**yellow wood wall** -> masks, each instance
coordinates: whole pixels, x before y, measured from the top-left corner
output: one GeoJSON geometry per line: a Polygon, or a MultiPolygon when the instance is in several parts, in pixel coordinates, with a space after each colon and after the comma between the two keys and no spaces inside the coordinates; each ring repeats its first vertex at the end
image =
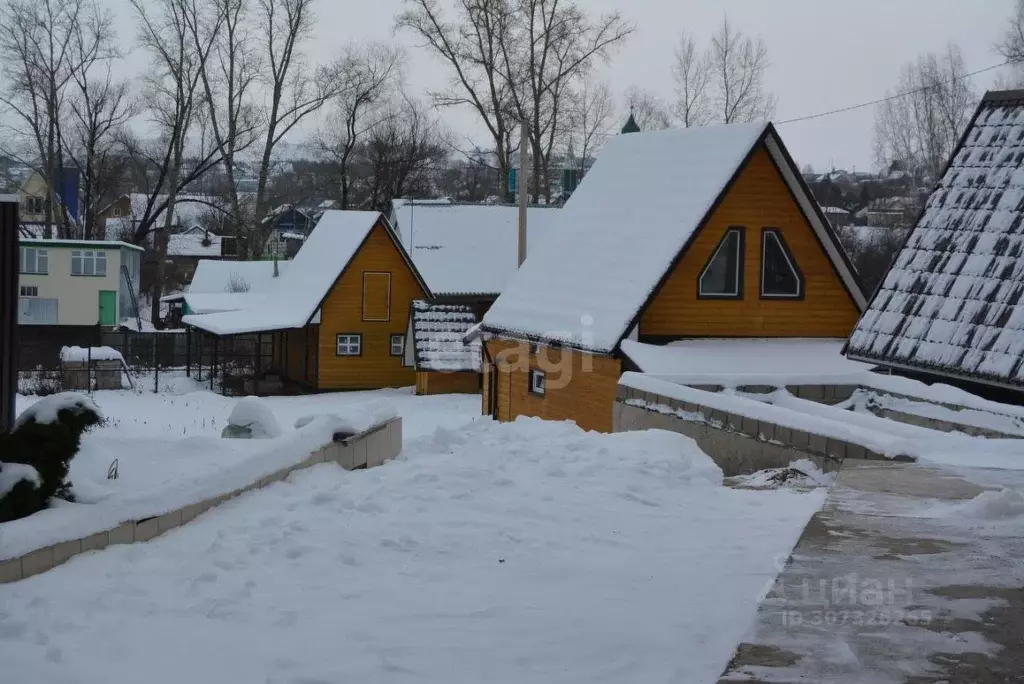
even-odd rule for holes
{"type": "Polygon", "coordinates": [[[756,152],[731,189],[641,317],[640,335],[711,337],[847,337],[860,317],[857,307],[843,286],[831,263],[766,150],[762,148],[756,152]],[[730,226],[746,226],[743,300],[697,299],[698,276],[730,226]],[[761,227],[772,227],[780,230],[804,277],[805,298],[801,300],[761,300],[760,295],[761,227]]]}
{"type": "Polygon", "coordinates": [[[612,357],[592,355],[577,351],[540,346],[537,354],[530,353],[528,344],[509,340],[491,340],[486,343],[488,356],[497,365],[493,383],[485,383],[484,412],[487,412],[489,393],[496,390],[498,399],[497,416],[500,421],[510,421],[519,416],[533,416],[551,420],[573,420],[583,429],[612,432],[612,409],[622,368],[620,360],[612,357]],[[543,397],[532,394],[529,390],[529,371],[531,367],[546,370],[548,387],[543,397]]]}
{"type": "Polygon", "coordinates": [[[421,395],[452,394],[475,394],[480,391],[481,374],[473,372],[455,372],[451,373],[439,372],[416,372],[416,394],[421,395]]]}
{"type": "Polygon", "coordinates": [[[319,336],[319,390],[366,389],[411,386],[416,382],[414,368],[402,366],[402,356],[390,356],[390,335],[406,334],[412,299],[427,297],[400,252],[383,227],[379,225],[372,230],[367,240],[336,283],[323,304],[319,336]],[[390,321],[363,321],[363,272],[389,272],[391,277],[390,321]],[[362,356],[354,357],[336,356],[336,335],[342,333],[362,333],[362,356]]]}

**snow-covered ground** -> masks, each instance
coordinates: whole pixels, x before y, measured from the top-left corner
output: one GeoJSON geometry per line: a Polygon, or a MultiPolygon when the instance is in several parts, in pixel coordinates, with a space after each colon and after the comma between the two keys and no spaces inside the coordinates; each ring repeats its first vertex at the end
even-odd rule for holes
{"type": "MultiPolygon", "coordinates": [[[[479,397],[467,395],[416,397],[411,390],[388,390],[262,399],[283,429],[283,435],[273,440],[227,440],[219,437],[238,400],[217,395],[179,378],[169,393],[158,394],[123,391],[98,391],[92,397],[107,419],[106,424],[88,433],[71,465],[70,478],[79,503],[60,505],[32,516],[0,525],[0,559],[11,558],[47,545],[76,538],[114,527],[121,522],[155,515],[242,487],[280,468],[303,460],[313,451],[331,439],[324,426],[297,431],[292,428],[300,417],[326,415],[355,420],[386,407],[403,416],[403,433],[407,439],[431,433],[438,427],[458,427],[479,417],[479,397]],[[116,459],[117,479],[108,479],[108,473],[116,459]]],[[[37,397],[17,397],[18,413],[37,401],[37,397]]]]}
{"type": "MultiPolygon", "coordinates": [[[[477,410],[437,410],[429,399],[392,394],[412,433],[401,459],[370,470],[346,472],[331,463],[294,474],[285,482],[239,497],[155,541],[86,554],[42,575],[0,588],[0,658],[5,682],[100,684],[254,682],[304,684],[350,681],[399,682],[535,682],[714,681],[727,662],[807,520],[823,504],[823,491],[755,491],[724,488],[719,470],[686,438],[666,431],[598,436],[565,423],[471,421],[477,410]],[[435,431],[426,429],[429,422],[448,422],[435,431]]],[[[168,414],[150,418],[169,432],[180,428],[187,407],[168,402],[168,414]]],[[[309,413],[309,398],[276,402],[275,411],[309,413]]],[[[478,397],[437,399],[450,408],[478,397]]],[[[200,422],[188,422],[185,431],[212,432],[200,422]]],[[[350,401],[344,395],[316,400],[350,401]]]]}

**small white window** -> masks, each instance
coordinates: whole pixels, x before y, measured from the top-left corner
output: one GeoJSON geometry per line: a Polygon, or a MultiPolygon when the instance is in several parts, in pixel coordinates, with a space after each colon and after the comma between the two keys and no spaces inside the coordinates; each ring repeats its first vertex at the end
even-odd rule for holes
{"type": "Polygon", "coordinates": [[[531,369],[529,378],[530,384],[530,393],[540,396],[545,396],[546,375],[544,371],[535,369],[531,369]]]}
{"type": "Polygon", "coordinates": [[[728,230],[700,275],[699,282],[699,295],[703,297],[726,298],[741,298],[742,290],[743,237],[741,228],[737,227],[728,230]]]}
{"type": "Polygon", "coordinates": [[[336,356],[361,356],[361,335],[357,334],[338,334],[336,340],[336,356]]]}
{"type": "Polygon", "coordinates": [[[402,334],[393,334],[390,338],[390,356],[403,356],[405,349],[405,336],[402,334]]]}
{"type": "Polygon", "coordinates": [[[30,247],[19,247],[20,266],[19,271],[26,274],[37,274],[44,275],[48,273],[48,253],[47,249],[43,249],[30,247]]]}
{"type": "Polygon", "coordinates": [[[20,290],[19,295],[23,297],[38,297],[38,286],[20,286],[20,290]]]}
{"type": "Polygon", "coordinates": [[[101,250],[72,250],[72,275],[77,276],[106,276],[106,252],[101,250]]]}

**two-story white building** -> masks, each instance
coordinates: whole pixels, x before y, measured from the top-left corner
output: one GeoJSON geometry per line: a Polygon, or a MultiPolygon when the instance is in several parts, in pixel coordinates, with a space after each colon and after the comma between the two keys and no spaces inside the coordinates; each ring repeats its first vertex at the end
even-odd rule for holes
{"type": "Polygon", "coordinates": [[[134,317],[136,313],[133,302],[138,293],[142,248],[122,242],[110,241],[24,239],[20,239],[19,295],[19,325],[101,326],[116,327],[122,320],[134,317]]]}

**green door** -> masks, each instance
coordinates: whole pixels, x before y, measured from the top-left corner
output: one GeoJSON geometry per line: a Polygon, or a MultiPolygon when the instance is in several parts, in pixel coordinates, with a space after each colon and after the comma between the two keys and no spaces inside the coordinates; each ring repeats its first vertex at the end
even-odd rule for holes
{"type": "Polygon", "coordinates": [[[117,294],[116,291],[99,291],[99,323],[103,326],[116,326],[117,322],[116,299],[117,294]]]}

